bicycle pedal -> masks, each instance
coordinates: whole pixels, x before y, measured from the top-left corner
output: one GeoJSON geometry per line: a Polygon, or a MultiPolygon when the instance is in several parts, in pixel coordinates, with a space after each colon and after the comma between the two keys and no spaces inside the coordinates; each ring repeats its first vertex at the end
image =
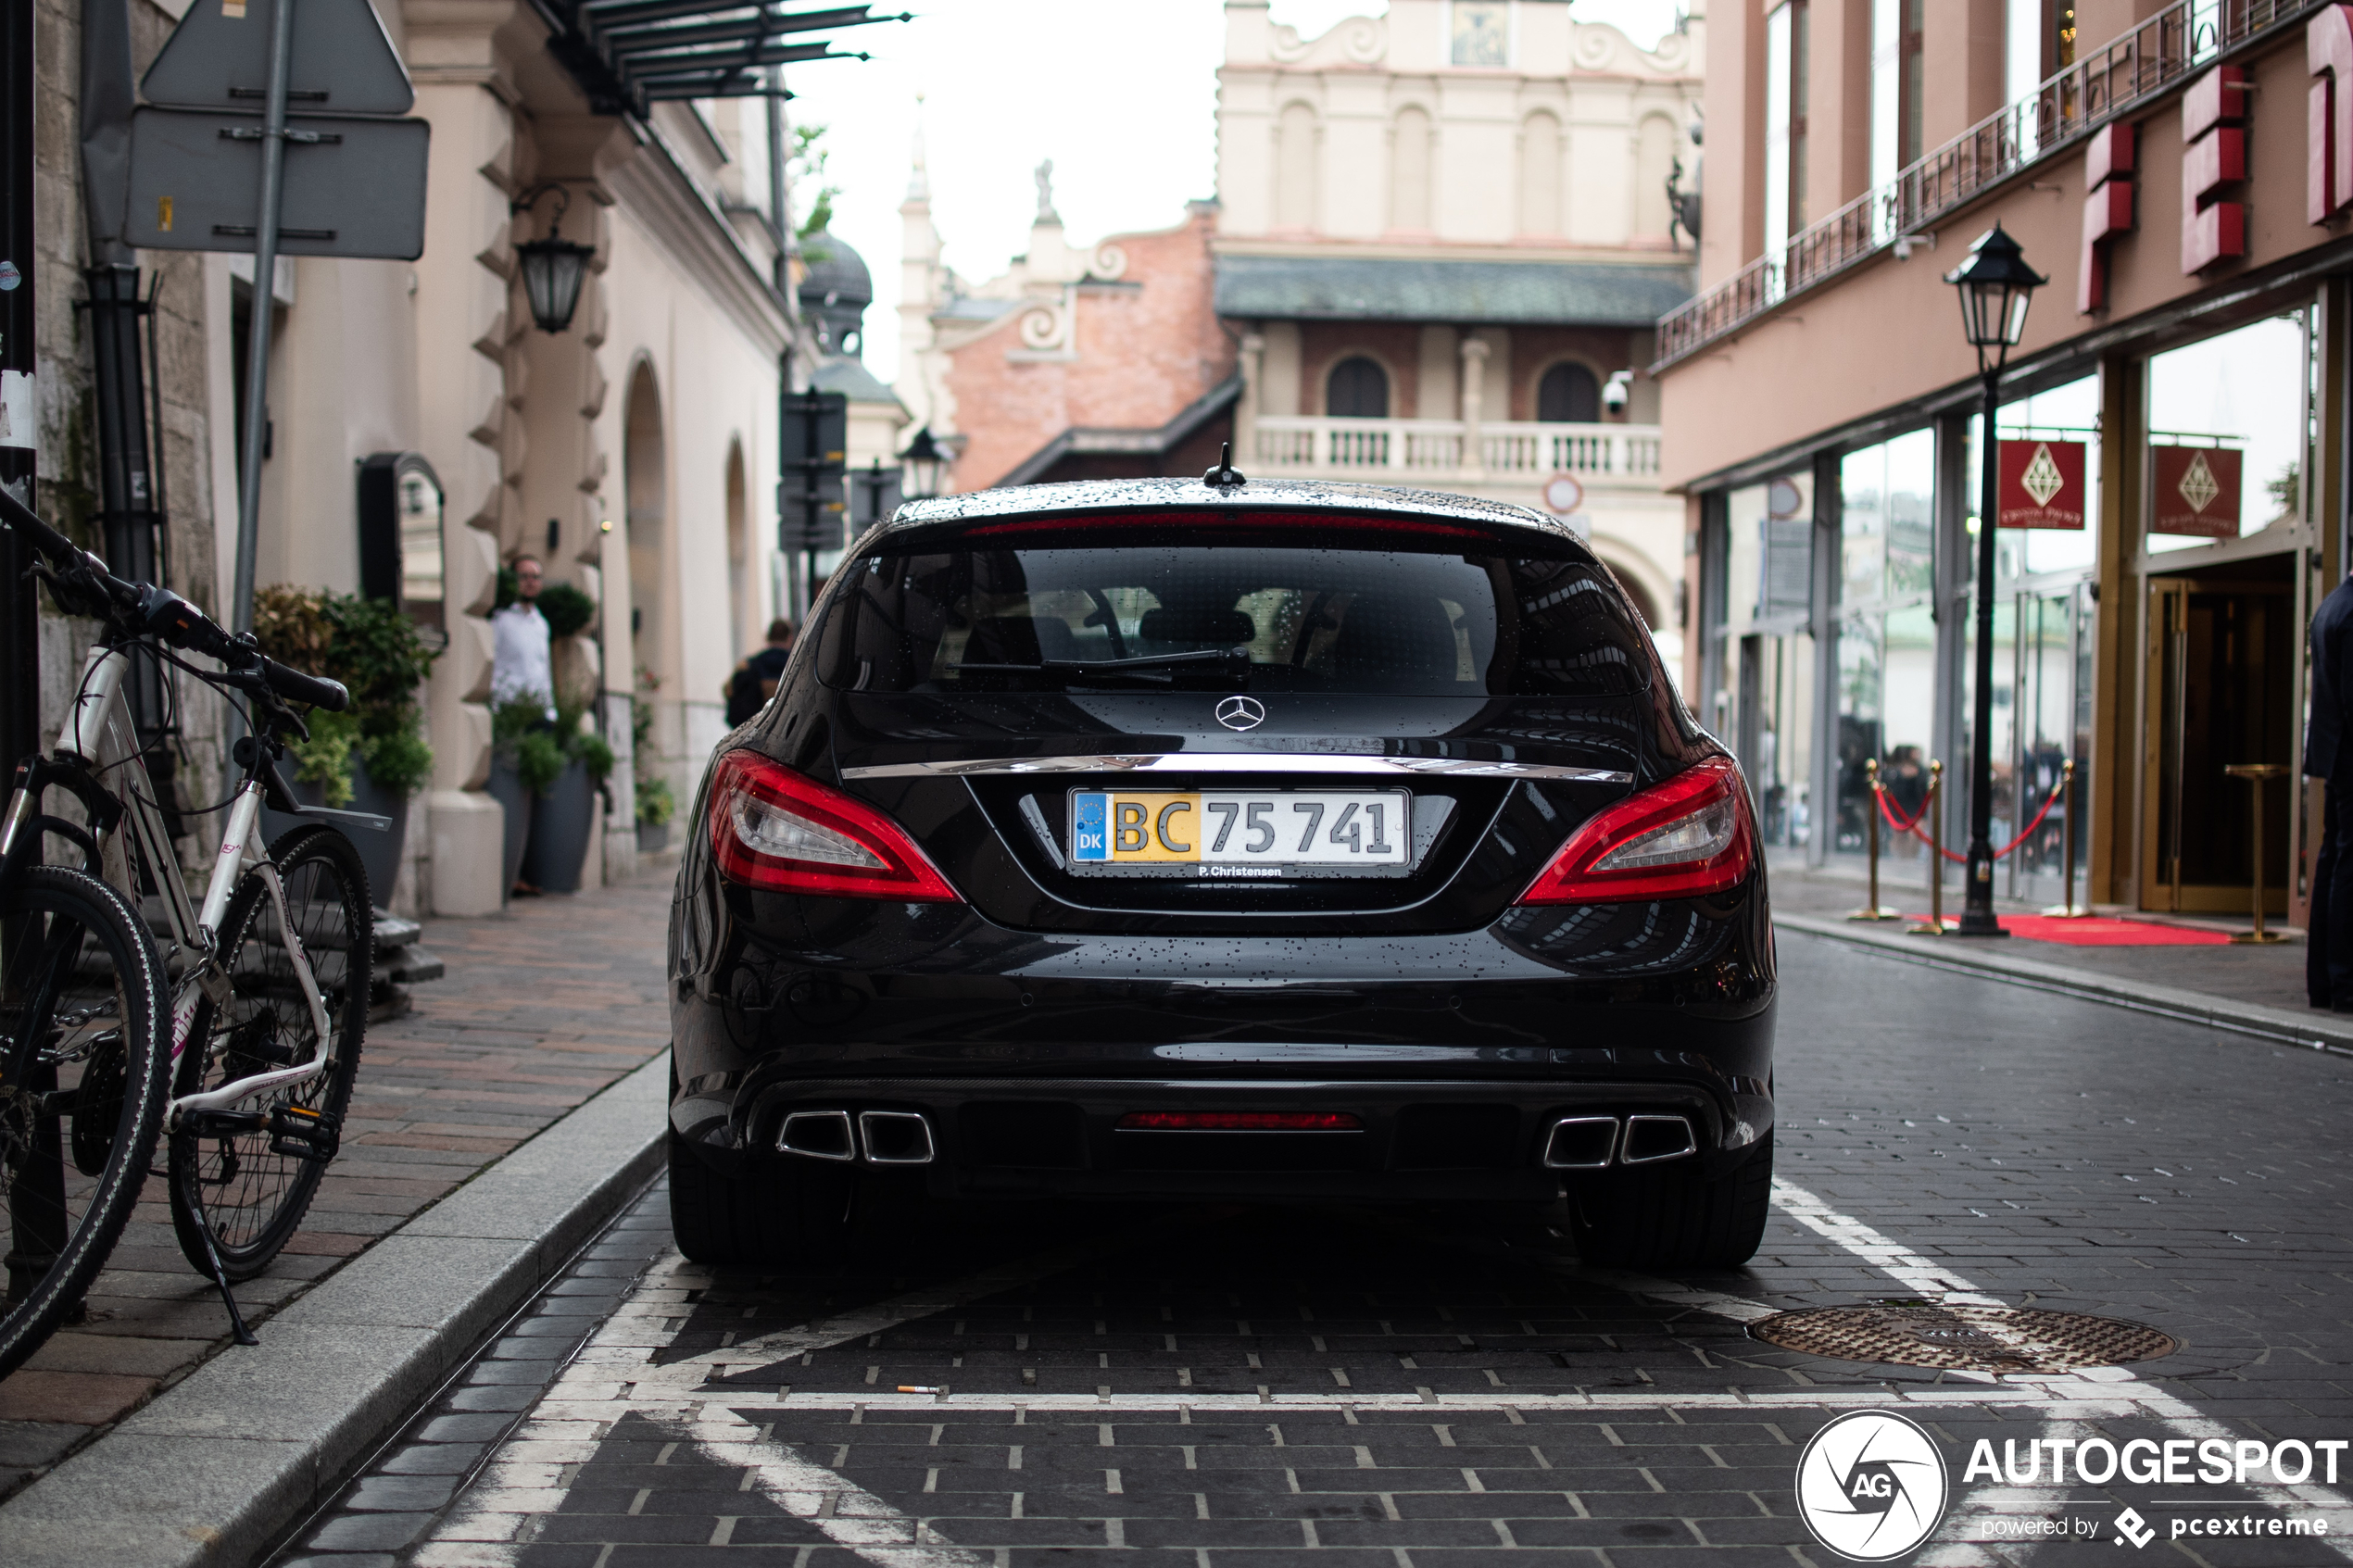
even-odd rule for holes
{"type": "Polygon", "coordinates": [[[191,1110],[182,1113],[174,1129],[177,1133],[199,1139],[217,1137],[226,1139],[259,1130],[265,1125],[265,1118],[258,1111],[232,1110],[191,1110]]]}
{"type": "Polygon", "coordinates": [[[333,1160],[340,1148],[340,1118],[304,1107],[287,1105],[274,1109],[269,1120],[271,1153],[325,1162],[333,1160]]]}

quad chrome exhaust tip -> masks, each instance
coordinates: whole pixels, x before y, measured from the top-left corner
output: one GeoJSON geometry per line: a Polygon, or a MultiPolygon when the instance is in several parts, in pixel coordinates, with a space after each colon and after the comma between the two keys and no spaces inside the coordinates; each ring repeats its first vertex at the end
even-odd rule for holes
{"type": "Polygon", "coordinates": [[[906,1166],[929,1164],[936,1158],[936,1148],[926,1118],[920,1111],[864,1110],[853,1113],[846,1110],[796,1110],[785,1115],[774,1145],[778,1152],[837,1163],[862,1160],[873,1165],[906,1166]]]}
{"type": "Polygon", "coordinates": [[[1556,1119],[1549,1130],[1540,1162],[1547,1169],[1577,1171],[1603,1170],[1614,1163],[1631,1166],[1662,1162],[1695,1154],[1700,1147],[1690,1119],[1680,1114],[1641,1113],[1620,1118],[1602,1114],[1556,1119]]]}
{"type": "Polygon", "coordinates": [[[858,1116],[859,1134],[865,1160],[875,1165],[919,1165],[930,1163],[936,1155],[926,1117],[915,1111],[863,1110],[858,1116]]]}

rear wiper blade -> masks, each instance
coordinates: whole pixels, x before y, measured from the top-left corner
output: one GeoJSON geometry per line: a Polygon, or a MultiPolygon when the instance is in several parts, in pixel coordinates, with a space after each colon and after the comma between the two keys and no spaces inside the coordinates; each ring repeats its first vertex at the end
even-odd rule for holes
{"type": "Polygon", "coordinates": [[[950,662],[947,669],[981,673],[1123,674],[1181,666],[1249,662],[1250,651],[1245,646],[1227,649],[1208,649],[1104,660],[1048,659],[1034,663],[950,662]]]}

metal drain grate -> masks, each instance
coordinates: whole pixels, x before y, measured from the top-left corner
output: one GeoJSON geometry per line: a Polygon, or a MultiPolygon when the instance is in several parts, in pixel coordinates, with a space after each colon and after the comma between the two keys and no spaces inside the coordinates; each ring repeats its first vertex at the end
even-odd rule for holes
{"type": "Polygon", "coordinates": [[[2171,1336],[2136,1323],[2070,1312],[1994,1307],[1895,1304],[1860,1307],[1806,1309],[1778,1313],[1749,1324],[1750,1336],[1778,1347],[1824,1358],[1943,1369],[1998,1372],[2057,1372],[2151,1360],[2171,1354],[2179,1345],[2171,1336]]]}

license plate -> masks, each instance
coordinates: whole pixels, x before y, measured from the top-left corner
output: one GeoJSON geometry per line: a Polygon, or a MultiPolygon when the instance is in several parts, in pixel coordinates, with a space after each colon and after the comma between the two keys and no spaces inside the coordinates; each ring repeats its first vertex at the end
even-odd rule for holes
{"type": "Polygon", "coordinates": [[[1189,866],[1404,870],[1411,835],[1411,797],[1408,791],[1268,791],[1220,790],[1196,792],[1072,791],[1070,844],[1073,865],[1083,870],[1156,870],[1189,866]]]}

